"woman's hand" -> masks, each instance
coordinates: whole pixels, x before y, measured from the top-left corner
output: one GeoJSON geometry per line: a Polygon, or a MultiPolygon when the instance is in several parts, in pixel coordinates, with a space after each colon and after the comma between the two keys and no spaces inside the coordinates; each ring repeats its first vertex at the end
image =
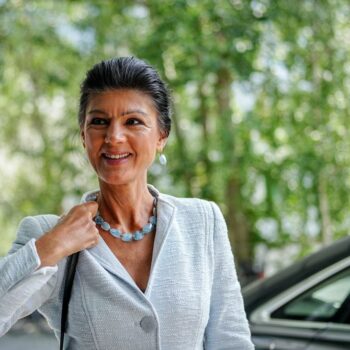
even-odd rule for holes
{"type": "Polygon", "coordinates": [[[38,254],[41,260],[41,267],[46,266],[54,266],[63,258],[81,250],[97,245],[99,237],[99,233],[97,228],[93,219],[97,212],[98,206],[96,202],[87,202],[82,204],[75,206],[64,216],[57,223],[51,230],[39,238],[36,242],[36,246],[38,254]]]}

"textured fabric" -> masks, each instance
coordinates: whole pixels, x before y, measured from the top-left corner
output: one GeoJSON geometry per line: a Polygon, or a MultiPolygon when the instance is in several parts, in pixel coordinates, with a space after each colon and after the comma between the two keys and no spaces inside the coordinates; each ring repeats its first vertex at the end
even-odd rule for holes
{"type": "MultiPolygon", "coordinates": [[[[197,199],[182,199],[160,194],[158,202],[158,220],[153,252],[151,271],[146,290],[143,294],[101,237],[96,247],[82,251],[80,255],[70,305],[66,338],[66,350],[113,350],[117,349],[148,350],[212,350],[227,349],[248,350],[253,349],[233,260],[225,223],[219,208],[213,203],[197,199]]],[[[0,335],[4,334],[18,319],[37,309],[43,314],[58,338],[63,291],[62,284],[66,259],[59,262],[58,266],[39,268],[40,262],[34,243],[37,238],[49,230],[57,223],[58,216],[42,215],[23,219],[19,227],[17,238],[8,256],[0,261],[0,335]]],[[[83,199],[89,199],[89,193],[83,199]]]]}

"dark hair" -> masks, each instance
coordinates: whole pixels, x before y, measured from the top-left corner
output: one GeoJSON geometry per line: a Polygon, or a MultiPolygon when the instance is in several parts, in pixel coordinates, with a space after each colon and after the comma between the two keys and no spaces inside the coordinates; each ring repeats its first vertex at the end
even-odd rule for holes
{"type": "Polygon", "coordinates": [[[84,124],[87,105],[91,94],[104,92],[105,91],[119,89],[133,89],[141,91],[145,93],[151,97],[159,114],[158,122],[161,132],[168,136],[171,128],[171,104],[170,93],[166,85],[161,79],[156,70],[151,66],[145,62],[134,57],[119,57],[101,61],[93,66],[87,73],[85,78],[81,85],[80,94],[79,114],[78,116],[80,128],[84,124]]]}

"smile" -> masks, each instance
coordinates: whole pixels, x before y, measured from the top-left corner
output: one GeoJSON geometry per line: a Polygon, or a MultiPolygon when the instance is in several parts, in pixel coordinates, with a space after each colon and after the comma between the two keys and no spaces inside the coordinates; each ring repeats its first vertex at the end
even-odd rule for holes
{"type": "Polygon", "coordinates": [[[103,157],[108,158],[106,159],[111,159],[116,160],[125,159],[127,158],[132,154],[127,152],[127,153],[114,154],[108,153],[103,153],[103,157]]]}
{"type": "Polygon", "coordinates": [[[115,159],[119,159],[126,158],[130,155],[131,155],[130,153],[114,154],[105,153],[103,154],[106,158],[115,159]]]}

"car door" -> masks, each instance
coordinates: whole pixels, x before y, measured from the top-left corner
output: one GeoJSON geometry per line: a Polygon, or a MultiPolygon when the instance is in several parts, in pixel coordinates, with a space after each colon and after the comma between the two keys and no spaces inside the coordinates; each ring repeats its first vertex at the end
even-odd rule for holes
{"type": "Polygon", "coordinates": [[[317,330],[307,329],[301,329],[284,325],[251,325],[252,337],[253,342],[255,345],[256,350],[303,350],[307,349],[312,340],[317,333],[317,330]]]}
{"type": "MultiPolygon", "coordinates": [[[[308,349],[309,350],[314,350],[318,349],[323,350],[329,349],[331,343],[335,349],[350,349],[350,294],[349,292],[347,298],[345,298],[332,320],[332,322],[329,322],[327,328],[322,331],[320,331],[318,335],[313,341],[308,349]]],[[[350,274],[348,270],[343,274],[343,278],[344,277],[341,289],[344,294],[349,290],[349,276],[350,274]]]]}
{"type": "Polygon", "coordinates": [[[342,329],[333,329],[331,327],[323,331],[318,334],[310,345],[305,349],[310,350],[350,350],[350,327],[342,329]]]}
{"type": "Polygon", "coordinates": [[[260,307],[251,315],[251,323],[253,338],[257,349],[288,350],[292,349],[303,350],[341,350],[350,349],[350,326],[349,322],[350,314],[350,259],[348,258],[322,271],[290,289],[285,291],[260,307]]]}

